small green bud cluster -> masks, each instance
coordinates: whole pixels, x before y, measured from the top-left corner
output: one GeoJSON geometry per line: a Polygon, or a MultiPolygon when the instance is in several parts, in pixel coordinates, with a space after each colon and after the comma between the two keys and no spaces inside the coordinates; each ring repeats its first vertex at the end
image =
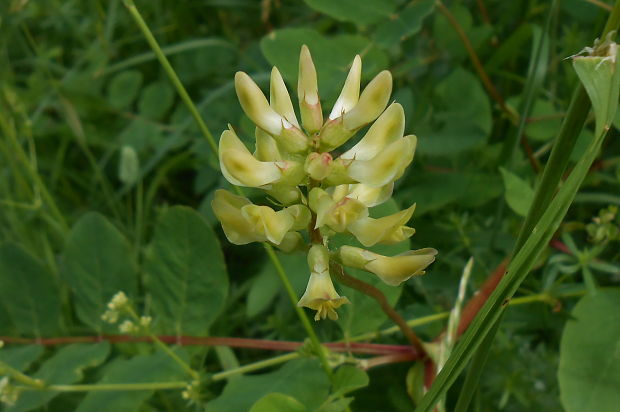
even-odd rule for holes
{"type": "Polygon", "coordinates": [[[618,207],[610,204],[610,206],[601,210],[600,211],[598,216],[592,218],[592,222],[585,226],[591,241],[596,244],[606,243],[620,238],[620,227],[616,221],[616,218],[618,214],[618,207]]]}
{"type": "Polygon", "coordinates": [[[306,291],[298,304],[318,311],[314,319],[338,319],[335,309],[349,301],[336,293],[329,272],[330,256],[346,266],[363,269],[375,274],[387,284],[397,285],[413,276],[421,274],[435,260],[436,250],[428,248],[409,252],[393,257],[383,256],[360,248],[345,246],[330,254],[327,240],[336,233],[347,233],[356,237],[366,248],[378,244],[394,244],[408,239],[416,230],[405,225],[413,215],[415,204],[400,212],[377,219],[369,217],[369,209],[386,201],[391,197],[395,181],[400,178],[413,160],[417,139],[414,135],[404,135],[405,121],[404,110],[398,102],[388,105],[392,89],[392,78],[389,71],[382,71],[360,92],[362,63],[359,55],[354,58],[343,88],[328,117],[324,119],[319,96],[316,70],[309,49],[304,45],[301,49],[297,90],[301,122],[297,117],[288,90],[278,69],[274,67],[271,73],[269,101],[250,77],[241,71],[235,75],[235,87],[242,108],[255,125],[256,146],[253,154],[241,141],[231,126],[222,133],[219,144],[219,160],[222,173],[232,185],[262,189],[282,206],[280,210],[254,204],[248,199],[223,190],[216,191],[212,206],[228,240],[239,245],[255,242],[268,242],[286,252],[308,248],[300,231],[307,228],[312,245],[309,250],[308,262],[311,273],[306,291]],[[359,141],[345,152],[340,148],[362,128],[369,125],[369,129],[359,141]]]}

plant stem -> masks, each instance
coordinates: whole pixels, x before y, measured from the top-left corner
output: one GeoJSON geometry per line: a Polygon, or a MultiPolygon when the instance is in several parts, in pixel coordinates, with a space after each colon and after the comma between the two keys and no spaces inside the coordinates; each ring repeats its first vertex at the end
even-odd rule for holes
{"type": "Polygon", "coordinates": [[[149,326],[140,326],[140,318],[131,306],[127,305],[126,308],[127,311],[135,321],[137,324],[154,343],[160,348],[171,358],[187,372],[192,378],[196,380],[200,379],[200,374],[193,369],[171,349],[154,334],[151,330],[149,326]]]}
{"type": "Polygon", "coordinates": [[[167,75],[198,125],[200,130],[207,140],[214,153],[217,153],[218,148],[214,138],[208,127],[201,116],[189,95],[166,56],[163,52],[154,36],[136,6],[133,0],[123,0],[124,4],[143,34],[159,61],[167,75]]]}
{"type": "Polygon", "coordinates": [[[461,26],[454,16],[442,2],[441,0],[436,0],[436,4],[440,12],[444,15],[459,37],[469,55],[471,61],[475,69],[485,88],[490,95],[499,105],[502,111],[514,122],[517,120],[517,115],[508,108],[503,98],[494,85],[485,70],[471,42],[461,26]]]}
{"type": "Polygon", "coordinates": [[[0,375],[9,375],[13,379],[21,383],[37,388],[44,387],[44,382],[39,379],[35,379],[22,373],[22,372],[1,361],[0,362],[0,375]]]}
{"type": "Polygon", "coordinates": [[[236,368],[217,373],[212,376],[212,380],[216,381],[230,378],[230,377],[245,373],[254,371],[286,362],[301,357],[300,353],[295,352],[287,354],[260,361],[236,368]]]}
{"type": "Polygon", "coordinates": [[[280,278],[300,320],[310,339],[320,360],[321,364],[327,375],[331,377],[332,373],[325,350],[321,344],[308,318],[302,308],[296,305],[299,299],[292,286],[280,261],[274,251],[272,246],[266,243],[263,243],[265,249],[275,268],[277,273],[280,278]]]}
{"type": "Polygon", "coordinates": [[[426,352],[421,341],[414,332],[407,324],[404,318],[390,305],[385,296],[379,289],[361,280],[347,274],[341,265],[334,263],[331,265],[335,269],[333,272],[340,282],[372,298],[378,302],[381,308],[400,329],[405,337],[409,340],[410,343],[416,350],[421,357],[426,357],[426,352]]]}

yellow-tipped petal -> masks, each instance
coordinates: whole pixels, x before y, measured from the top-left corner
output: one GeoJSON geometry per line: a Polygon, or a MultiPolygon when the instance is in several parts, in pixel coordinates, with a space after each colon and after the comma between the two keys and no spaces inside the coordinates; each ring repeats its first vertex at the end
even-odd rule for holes
{"type": "Polygon", "coordinates": [[[413,160],[417,139],[414,135],[409,135],[397,140],[388,145],[383,151],[373,158],[369,160],[353,160],[348,169],[348,175],[355,180],[372,187],[378,187],[386,185],[401,177],[405,169],[413,160]]]}
{"type": "Polygon", "coordinates": [[[252,203],[246,198],[235,195],[223,189],[220,189],[215,192],[215,196],[211,203],[215,215],[221,223],[224,233],[229,241],[234,244],[241,245],[260,240],[241,213],[241,208],[252,203]]]}
{"type": "Polygon", "coordinates": [[[391,257],[381,255],[359,248],[348,246],[342,246],[339,250],[339,256],[341,261],[344,265],[365,270],[375,274],[385,283],[392,286],[396,286],[407,280],[413,276],[425,274],[424,270],[434,261],[437,254],[437,250],[430,248],[426,248],[417,250],[413,250],[391,257]]]}
{"type": "Polygon", "coordinates": [[[332,120],[337,118],[350,111],[357,103],[359,99],[360,90],[361,74],[362,64],[360,56],[356,55],[354,59],[340,95],[336,101],[330,114],[328,119],[332,120]]]}
{"type": "Polygon", "coordinates": [[[253,187],[257,187],[267,185],[280,179],[282,175],[281,169],[274,162],[262,162],[253,157],[252,155],[232,130],[227,130],[222,133],[219,144],[219,160],[222,173],[227,180],[232,184],[240,186],[253,187]]]}
{"type": "Polygon", "coordinates": [[[394,103],[386,109],[372,125],[364,137],[354,146],[349,150],[341,155],[340,158],[347,159],[366,160],[371,159],[381,152],[387,145],[403,137],[405,122],[405,116],[404,111],[401,105],[397,103],[394,103]]]}
{"type": "Polygon", "coordinates": [[[238,98],[243,110],[250,119],[259,127],[273,135],[279,136],[281,134],[283,127],[290,127],[290,123],[270,107],[262,91],[250,77],[245,72],[237,72],[235,75],[235,87],[238,98]]]}
{"type": "Polygon", "coordinates": [[[299,124],[296,117],[290,96],[283,79],[280,73],[276,67],[272,68],[270,83],[270,104],[273,109],[290,123],[299,128],[299,124]]]}
{"type": "Polygon", "coordinates": [[[411,207],[391,215],[376,219],[368,217],[361,218],[355,221],[348,226],[347,230],[357,238],[365,247],[369,247],[378,243],[387,244],[392,244],[397,243],[406,239],[413,235],[414,229],[405,226],[413,214],[415,209],[415,203],[411,207]]]}
{"type": "Polygon", "coordinates": [[[320,129],[323,123],[323,118],[318,91],[318,86],[316,70],[309,50],[307,46],[303,45],[301,49],[299,63],[298,90],[298,96],[299,100],[302,124],[304,128],[310,133],[314,133],[320,129]]]}
{"type": "Polygon", "coordinates": [[[381,72],[369,83],[361,94],[358,102],[353,109],[343,115],[344,123],[344,127],[349,130],[356,130],[373,121],[381,114],[387,105],[392,91],[392,77],[389,71],[385,70],[381,72]]]}
{"type": "Polygon", "coordinates": [[[277,245],[281,243],[285,235],[293,226],[295,219],[291,214],[283,210],[276,212],[269,207],[250,204],[242,207],[241,212],[256,233],[263,236],[267,240],[277,245]]]}

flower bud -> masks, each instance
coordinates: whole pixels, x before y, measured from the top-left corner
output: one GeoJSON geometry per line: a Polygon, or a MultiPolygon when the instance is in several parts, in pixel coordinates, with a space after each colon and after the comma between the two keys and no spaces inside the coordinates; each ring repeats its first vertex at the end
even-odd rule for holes
{"type": "Polygon", "coordinates": [[[332,320],[338,320],[338,315],[335,310],[342,305],[350,302],[346,297],[342,297],[336,292],[329,273],[329,254],[326,246],[314,244],[311,248],[308,254],[308,263],[311,272],[309,281],[304,294],[298,303],[298,307],[307,307],[317,311],[314,317],[315,321],[328,317],[332,320]]]}
{"type": "Polygon", "coordinates": [[[336,149],[349,140],[355,133],[358,129],[347,129],[344,125],[343,117],[337,117],[336,119],[330,120],[324,125],[320,132],[319,136],[320,150],[327,152],[336,149]]]}
{"type": "Polygon", "coordinates": [[[331,173],[333,159],[329,153],[323,153],[311,152],[307,157],[304,166],[304,170],[311,178],[315,180],[320,181],[326,178],[331,173]]]}
{"type": "Polygon", "coordinates": [[[416,275],[423,275],[425,270],[435,259],[437,252],[435,249],[429,248],[408,251],[393,257],[384,256],[359,248],[348,246],[342,246],[339,250],[338,254],[339,258],[343,265],[356,268],[362,269],[375,274],[385,283],[392,286],[396,286],[416,275]]]}
{"type": "Polygon", "coordinates": [[[348,169],[348,175],[357,181],[372,187],[378,187],[386,185],[400,178],[409,164],[413,160],[417,139],[415,135],[409,135],[395,141],[389,145],[375,157],[369,160],[353,160],[348,169]]]}
{"type": "Polygon", "coordinates": [[[387,105],[392,91],[392,77],[389,71],[385,70],[377,75],[366,87],[362,93],[356,105],[348,112],[343,115],[344,127],[348,130],[356,130],[373,121],[381,114],[387,105]]]}
{"type": "Polygon", "coordinates": [[[229,129],[224,131],[221,136],[219,143],[219,158],[221,171],[225,178],[232,184],[240,186],[256,187],[263,186],[276,181],[280,179],[282,175],[280,168],[273,162],[262,162],[253,157],[249,151],[237,136],[233,130],[229,129]]]}
{"type": "Polygon", "coordinates": [[[361,74],[362,64],[360,56],[356,55],[354,59],[342,90],[332,109],[332,111],[329,116],[330,121],[339,117],[340,117],[351,110],[357,103],[359,99],[360,90],[361,74]]]}
{"type": "Polygon", "coordinates": [[[330,186],[333,186],[347,184],[356,183],[356,180],[350,177],[348,168],[352,164],[352,160],[345,159],[339,158],[332,161],[329,175],[324,179],[324,183],[330,186]]]}
{"type": "Polygon", "coordinates": [[[282,77],[276,66],[272,68],[270,83],[270,105],[275,111],[286,119],[290,123],[299,129],[299,124],[296,117],[289,93],[282,77]]]}
{"type": "Polygon", "coordinates": [[[317,78],[316,70],[309,50],[307,46],[303,45],[301,49],[299,64],[298,89],[298,94],[302,124],[305,130],[309,133],[314,133],[320,130],[323,124],[323,118],[318,91],[317,78]]]}
{"type": "Polygon", "coordinates": [[[372,125],[364,137],[354,146],[339,157],[345,159],[366,160],[371,159],[378,155],[384,148],[393,142],[403,137],[405,122],[405,118],[404,111],[401,105],[397,103],[392,103],[372,125]]]}
{"type": "Polygon", "coordinates": [[[315,228],[319,228],[326,225],[337,232],[341,232],[345,231],[347,226],[356,220],[362,217],[368,216],[368,211],[367,207],[357,200],[345,197],[336,202],[327,192],[319,188],[315,188],[310,192],[309,199],[309,203],[310,207],[317,215],[315,228]]]}
{"type": "Polygon", "coordinates": [[[293,153],[302,152],[306,150],[308,146],[308,139],[302,131],[279,114],[270,106],[261,90],[247,74],[243,72],[237,72],[235,76],[235,88],[242,108],[248,117],[259,127],[273,136],[281,147],[286,150],[293,153]]]}
{"type": "Polygon", "coordinates": [[[416,229],[404,226],[412,216],[415,209],[415,204],[409,208],[388,216],[376,219],[368,217],[361,218],[348,225],[347,230],[357,238],[365,247],[369,247],[378,243],[387,244],[391,244],[398,243],[411,237],[414,233],[416,229]]]}

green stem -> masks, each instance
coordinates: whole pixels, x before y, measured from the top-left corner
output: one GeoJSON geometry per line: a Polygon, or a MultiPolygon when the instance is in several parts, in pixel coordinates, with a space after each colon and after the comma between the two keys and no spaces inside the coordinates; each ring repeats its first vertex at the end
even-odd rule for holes
{"type": "Polygon", "coordinates": [[[37,388],[41,388],[45,386],[44,382],[39,379],[35,379],[24,374],[18,370],[5,363],[0,360],[0,375],[8,375],[14,380],[27,385],[31,387],[37,388]]]}
{"type": "Polygon", "coordinates": [[[26,391],[30,391],[34,390],[39,391],[72,392],[108,391],[131,391],[154,390],[177,389],[188,387],[188,382],[182,381],[173,381],[171,382],[130,383],[108,384],[92,384],[70,385],[53,385],[34,387],[36,386],[17,386],[16,389],[26,391]]]}
{"type": "Polygon", "coordinates": [[[217,373],[211,376],[213,381],[223,380],[241,374],[258,370],[283,363],[301,357],[301,355],[297,352],[291,353],[256,362],[236,368],[217,373]]]}
{"type": "Polygon", "coordinates": [[[170,80],[173,84],[184,103],[187,107],[214,152],[217,153],[217,145],[213,136],[197,109],[189,95],[166,56],[163,52],[154,36],[136,6],[133,0],[123,0],[124,4],[140,29],[155,54],[170,80]]]}
{"type": "Polygon", "coordinates": [[[281,263],[274,251],[272,246],[266,243],[262,243],[275,268],[277,273],[280,278],[300,320],[310,339],[320,360],[322,366],[328,376],[332,377],[332,371],[328,361],[326,352],[303,309],[297,305],[299,298],[295,292],[281,263]]]}
{"type": "Polygon", "coordinates": [[[127,305],[126,310],[135,321],[136,323],[153,342],[160,348],[171,358],[185,370],[193,379],[198,380],[200,379],[200,374],[193,369],[171,349],[163,342],[159,338],[159,337],[152,332],[149,326],[140,326],[140,318],[131,306],[127,305]]]}

